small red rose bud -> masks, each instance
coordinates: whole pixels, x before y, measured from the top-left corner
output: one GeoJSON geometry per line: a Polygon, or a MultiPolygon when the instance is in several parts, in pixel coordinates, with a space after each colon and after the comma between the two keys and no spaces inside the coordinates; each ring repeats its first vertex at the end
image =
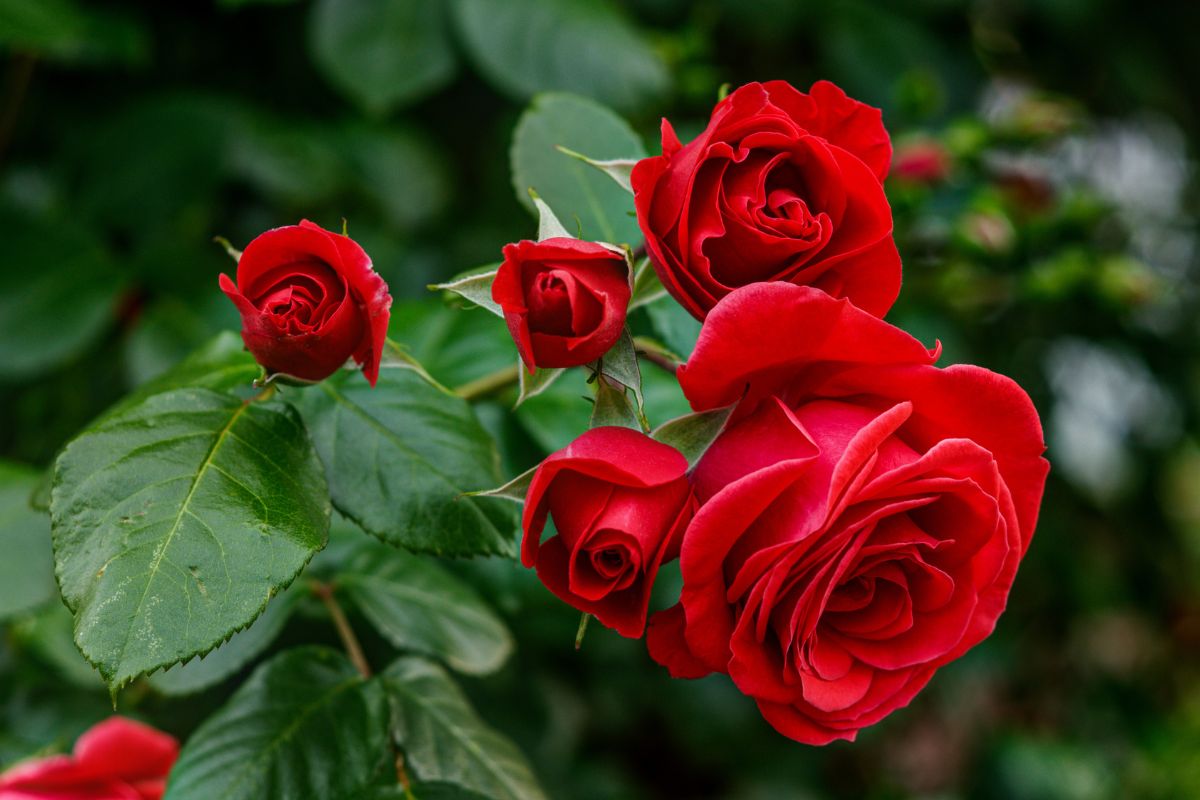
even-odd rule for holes
{"type": "Polygon", "coordinates": [[[529,369],[579,366],[598,359],[616,343],[624,326],[631,293],[627,261],[623,255],[601,244],[563,237],[536,242],[527,240],[507,245],[503,250],[504,260],[492,285],[492,298],[502,307],[506,322],[523,360],[529,369]]]}
{"type": "Polygon", "coordinates": [[[897,146],[893,165],[892,174],[899,179],[910,183],[927,185],[941,182],[948,177],[951,165],[950,155],[940,143],[930,139],[916,139],[897,146]]]}
{"type": "Polygon", "coordinates": [[[270,372],[283,374],[309,381],[323,380],[352,358],[360,365],[371,386],[375,384],[386,338],[391,302],[387,285],[373,269],[370,258],[353,239],[326,230],[306,220],[297,225],[276,228],[259,235],[245,249],[238,262],[236,284],[222,273],[219,286],[242,313],[242,340],[258,362],[270,372]]]}

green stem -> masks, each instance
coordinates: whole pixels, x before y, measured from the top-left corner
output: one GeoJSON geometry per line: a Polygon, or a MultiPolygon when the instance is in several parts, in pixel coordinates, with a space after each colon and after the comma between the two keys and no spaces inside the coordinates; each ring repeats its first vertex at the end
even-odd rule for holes
{"type": "Polygon", "coordinates": [[[582,613],[575,640],[575,649],[580,651],[591,615],[587,613],[582,613]]]}
{"type": "Polygon", "coordinates": [[[471,381],[457,388],[454,393],[468,401],[478,400],[496,393],[516,384],[519,379],[519,370],[523,367],[518,363],[471,381]]]}

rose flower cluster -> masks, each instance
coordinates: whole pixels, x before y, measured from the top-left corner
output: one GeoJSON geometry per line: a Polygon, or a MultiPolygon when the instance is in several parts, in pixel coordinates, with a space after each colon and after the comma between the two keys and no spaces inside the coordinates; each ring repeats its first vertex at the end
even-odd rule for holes
{"type": "MultiPolygon", "coordinates": [[[[976,366],[934,367],[938,354],[882,319],[900,292],[901,268],[883,184],[893,156],[880,112],[850,98],[830,82],[818,82],[807,94],[781,81],[742,86],[717,103],[707,128],[685,146],[663,122],[662,155],[638,161],[630,175],[637,216],[656,275],[671,296],[703,323],[695,350],[676,376],[695,411],[731,408],[726,424],[693,466],[678,450],[635,429],[595,427],[540,464],[529,485],[523,518],[522,559],[555,595],[627,637],[646,635],[650,655],[678,678],[725,672],[781,734],[812,745],[848,738],[909,702],[940,667],[962,655],[992,632],[1033,534],[1047,470],[1040,422],[1028,395],[1010,379],[976,366]],[[652,585],[663,564],[678,558],[684,583],[678,603],[647,618],[652,585]]],[[[630,295],[626,265],[609,245],[553,238],[507,246],[492,291],[528,368],[581,365],[602,355],[620,336],[630,295]]]]}

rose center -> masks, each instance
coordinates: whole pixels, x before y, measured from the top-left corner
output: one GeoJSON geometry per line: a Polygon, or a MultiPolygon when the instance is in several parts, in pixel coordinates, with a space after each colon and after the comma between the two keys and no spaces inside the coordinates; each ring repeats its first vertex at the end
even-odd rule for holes
{"type": "Polygon", "coordinates": [[[611,579],[619,577],[626,567],[627,560],[625,554],[620,548],[610,547],[601,550],[592,552],[591,557],[593,566],[599,574],[606,578],[611,579]]]}

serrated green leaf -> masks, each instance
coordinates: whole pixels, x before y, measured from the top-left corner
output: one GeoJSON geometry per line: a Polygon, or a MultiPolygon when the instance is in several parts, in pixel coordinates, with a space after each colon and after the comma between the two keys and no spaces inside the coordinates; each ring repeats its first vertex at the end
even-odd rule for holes
{"type": "Polygon", "coordinates": [[[671,420],[661,425],[651,433],[653,439],[673,447],[686,457],[690,466],[694,466],[723,429],[733,410],[733,406],[689,414],[671,420]]]}
{"type": "Polygon", "coordinates": [[[387,704],[379,682],[364,680],[344,656],[327,648],[307,647],[285,652],[260,666],[224,707],[203,723],[187,741],[170,775],[165,800],[262,800],[266,798],[324,798],[344,800],[361,797],[390,760],[387,732],[387,704]]]}
{"type": "Polygon", "coordinates": [[[540,394],[545,391],[559,379],[566,372],[566,368],[537,368],[531,373],[525,364],[518,362],[518,376],[519,392],[517,401],[515,405],[519,407],[527,400],[540,394]]]}
{"type": "Polygon", "coordinates": [[[296,606],[303,597],[304,587],[293,587],[269,603],[263,613],[250,627],[236,633],[227,641],[205,655],[149,676],[148,681],[159,693],[172,696],[186,695],[198,692],[222,682],[250,663],[269,647],[283,629],[296,606]]]}
{"type": "Polygon", "coordinates": [[[75,614],[77,646],[115,691],[137,676],[206,652],[260,615],[270,597],[290,583],[326,539],[331,509],[324,474],[298,414],[282,402],[251,403],[206,389],[181,389],[157,395],[105,419],[69,444],[56,461],[51,511],[56,567],[63,598],[75,614]]]}
{"type": "Polygon", "coordinates": [[[309,30],[310,46],[316,65],[334,86],[370,113],[381,115],[439,89],[452,79],[456,69],[454,50],[449,41],[442,3],[423,0],[317,0],[311,11],[309,30]]]}
{"type": "Polygon", "coordinates": [[[31,496],[42,481],[42,475],[30,468],[6,462],[0,462],[0,554],[0,621],[52,600],[55,593],[49,519],[47,515],[34,509],[30,504],[31,496]]]}
{"type": "MultiPolygon", "coordinates": [[[[663,61],[635,27],[629,24],[611,3],[594,0],[455,0],[453,7],[463,45],[484,76],[502,90],[520,99],[542,91],[561,90],[576,92],[624,109],[636,109],[665,93],[670,77],[663,61]]],[[[588,149],[574,148],[595,157],[610,157],[588,149]]]]}
{"type": "Polygon", "coordinates": [[[636,218],[629,216],[634,207],[630,196],[604,174],[558,150],[560,146],[606,159],[640,159],[646,154],[641,140],[623,119],[608,109],[588,99],[567,94],[539,95],[522,116],[516,127],[510,156],[513,185],[519,201],[534,212],[535,208],[527,193],[532,186],[567,227],[573,229],[577,219],[583,238],[635,245],[642,240],[636,218]]]}
{"type": "Polygon", "coordinates": [[[545,797],[527,761],[512,742],[486,725],[474,712],[459,688],[440,666],[420,658],[404,657],[391,664],[379,677],[392,703],[394,738],[403,751],[411,773],[419,780],[452,783],[496,800],[538,800],[545,797]]]}
{"type": "Polygon", "coordinates": [[[515,520],[510,509],[491,499],[461,496],[466,492],[500,482],[496,447],[465,401],[442,393],[412,371],[384,367],[375,388],[370,387],[360,373],[341,373],[317,385],[292,393],[328,472],[333,501],[339,510],[365,530],[388,543],[414,551],[453,556],[496,554],[511,555],[515,552],[515,520]]]}
{"type": "Polygon", "coordinates": [[[449,282],[429,285],[430,289],[450,292],[503,318],[503,310],[492,298],[492,285],[498,269],[495,264],[453,279],[449,282]]]}
{"type": "Polygon", "coordinates": [[[471,674],[487,674],[501,667],[513,649],[513,639],[502,621],[471,588],[429,559],[399,551],[378,543],[366,542],[337,578],[337,586],[392,646],[437,658],[456,671],[471,674]]]}

